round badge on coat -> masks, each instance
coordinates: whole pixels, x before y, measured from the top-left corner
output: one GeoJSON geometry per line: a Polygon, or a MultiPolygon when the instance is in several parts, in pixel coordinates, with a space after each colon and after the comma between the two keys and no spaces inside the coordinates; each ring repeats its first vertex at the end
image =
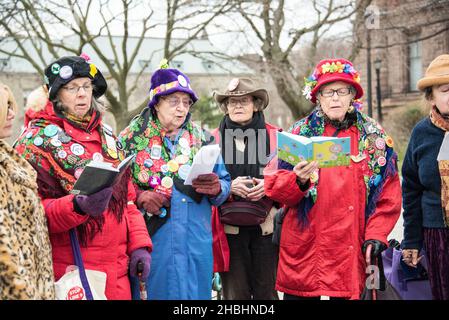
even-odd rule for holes
{"type": "Polygon", "coordinates": [[[161,185],[161,179],[157,176],[152,176],[150,179],[149,184],[152,188],[156,188],[157,186],[161,185]]]}
{"type": "Polygon", "coordinates": [[[375,144],[377,148],[377,149],[382,150],[385,148],[385,144],[386,144],[384,139],[379,137],[379,138],[376,139],[375,144]]]}
{"type": "Polygon", "coordinates": [[[160,168],[162,173],[166,173],[170,170],[169,169],[167,164],[165,164],[160,167],[162,168],[160,168]]]}
{"type": "Polygon", "coordinates": [[[173,179],[170,177],[164,177],[161,182],[161,185],[166,188],[169,189],[173,186],[173,179]]]}
{"type": "Polygon", "coordinates": [[[163,207],[160,209],[161,213],[159,215],[160,218],[164,218],[167,214],[167,210],[163,207]]]}
{"type": "Polygon", "coordinates": [[[167,163],[168,169],[171,172],[177,172],[179,168],[179,165],[176,161],[172,160],[171,160],[167,163]]]}
{"type": "Polygon", "coordinates": [[[59,75],[62,79],[69,79],[73,74],[73,70],[70,66],[66,65],[67,66],[63,66],[60,70],[59,75]]]}
{"type": "Polygon", "coordinates": [[[144,162],[144,166],[147,168],[151,168],[154,164],[154,162],[150,159],[146,159],[144,162]]]}
{"type": "Polygon", "coordinates": [[[187,139],[185,138],[180,138],[178,142],[179,145],[183,148],[189,148],[189,143],[187,139]]]}
{"type": "Polygon", "coordinates": [[[377,161],[380,166],[384,166],[386,165],[386,161],[387,162],[385,157],[382,156],[378,158],[378,161],[377,161]]]}
{"type": "Polygon", "coordinates": [[[187,177],[191,169],[191,166],[187,164],[181,165],[178,171],[178,174],[181,179],[185,180],[187,177]]]}
{"type": "Polygon", "coordinates": [[[189,157],[185,155],[180,155],[176,157],[175,160],[179,165],[183,165],[187,163],[189,161],[189,157]]]}
{"type": "Polygon", "coordinates": [[[105,159],[104,158],[101,153],[97,152],[96,151],[93,155],[92,159],[95,161],[100,162],[101,162],[105,159]]]}
{"type": "Polygon", "coordinates": [[[181,75],[178,75],[178,83],[183,87],[187,87],[188,85],[188,83],[185,77],[181,75]]]}
{"type": "Polygon", "coordinates": [[[58,135],[58,139],[63,143],[65,144],[71,141],[72,138],[63,131],[61,131],[58,135]]]}
{"type": "Polygon", "coordinates": [[[61,159],[65,159],[67,156],[67,152],[65,150],[62,150],[58,151],[58,157],[61,159]]]}
{"type": "Polygon", "coordinates": [[[108,148],[107,153],[108,151],[108,153],[113,159],[117,159],[118,158],[118,154],[117,151],[111,148],[108,148]]]}
{"type": "Polygon", "coordinates": [[[54,139],[53,137],[50,141],[51,144],[56,147],[60,147],[62,144],[62,143],[59,139],[58,140],[56,136],[54,139]]]}
{"type": "Polygon", "coordinates": [[[56,135],[58,132],[58,127],[57,127],[54,125],[48,125],[44,130],[44,135],[48,137],[52,137],[56,135]]]}
{"type": "Polygon", "coordinates": [[[84,147],[81,145],[77,143],[76,143],[72,145],[71,146],[70,148],[72,153],[78,156],[80,156],[84,154],[85,152],[84,147]]]}
{"type": "Polygon", "coordinates": [[[228,91],[232,91],[236,89],[238,87],[239,83],[239,79],[238,78],[234,78],[229,82],[228,87],[228,91]]]}
{"type": "Polygon", "coordinates": [[[148,182],[150,177],[149,176],[147,172],[145,171],[141,171],[138,175],[138,180],[143,183],[147,183],[148,182]]]}
{"type": "Polygon", "coordinates": [[[28,132],[25,137],[28,139],[32,138],[33,134],[32,132],[28,132]]]}
{"type": "Polygon", "coordinates": [[[44,141],[43,142],[43,138],[42,138],[38,136],[38,137],[35,138],[33,142],[35,146],[40,146],[42,145],[44,141]]]}

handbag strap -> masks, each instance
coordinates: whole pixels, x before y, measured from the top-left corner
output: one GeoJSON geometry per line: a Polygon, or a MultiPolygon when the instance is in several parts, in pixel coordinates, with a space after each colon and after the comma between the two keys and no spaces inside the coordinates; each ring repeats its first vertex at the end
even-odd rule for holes
{"type": "Polygon", "coordinates": [[[81,254],[78,238],[75,229],[70,229],[70,233],[71,245],[73,254],[75,261],[75,263],[78,267],[79,272],[82,285],[86,293],[86,299],[89,300],[93,300],[93,298],[89,283],[86,275],[84,266],[81,254]]]}

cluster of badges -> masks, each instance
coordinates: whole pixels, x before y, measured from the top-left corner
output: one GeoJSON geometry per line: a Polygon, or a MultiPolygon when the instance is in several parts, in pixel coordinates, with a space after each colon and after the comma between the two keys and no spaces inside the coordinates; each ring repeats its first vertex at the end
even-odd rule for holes
{"type": "MultiPolygon", "coordinates": [[[[188,140],[185,138],[180,138],[178,142],[179,146],[181,149],[181,154],[160,167],[160,171],[164,174],[170,173],[175,174],[177,173],[180,178],[184,180],[186,179],[190,171],[191,167],[188,163],[191,155],[191,149],[188,140]]],[[[173,187],[173,179],[168,175],[162,178],[155,176],[150,176],[146,170],[141,170],[137,177],[140,182],[145,184],[148,183],[150,187],[155,188],[159,186],[169,189],[173,187]]],[[[151,146],[150,158],[144,160],[143,164],[145,168],[149,169],[154,166],[154,161],[159,160],[162,155],[162,145],[155,144],[151,146]]]]}

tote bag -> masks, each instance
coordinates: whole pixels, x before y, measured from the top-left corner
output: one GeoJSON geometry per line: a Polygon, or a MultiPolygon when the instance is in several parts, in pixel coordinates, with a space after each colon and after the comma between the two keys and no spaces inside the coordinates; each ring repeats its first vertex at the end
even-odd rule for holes
{"type": "Polygon", "coordinates": [[[107,300],[105,295],[106,281],[106,273],[99,271],[84,269],[84,265],[82,259],[78,239],[75,230],[71,228],[70,235],[73,255],[74,255],[76,266],[71,266],[67,267],[66,272],[55,284],[56,298],[58,300],[107,300]]]}

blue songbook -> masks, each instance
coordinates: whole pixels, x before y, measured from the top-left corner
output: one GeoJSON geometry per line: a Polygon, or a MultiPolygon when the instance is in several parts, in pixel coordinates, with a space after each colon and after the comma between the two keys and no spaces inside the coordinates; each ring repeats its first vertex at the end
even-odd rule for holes
{"type": "Polygon", "coordinates": [[[278,158],[283,160],[293,165],[305,160],[310,162],[314,160],[318,162],[320,168],[340,166],[346,166],[350,164],[350,138],[348,137],[341,138],[333,137],[310,137],[310,138],[285,132],[278,132],[277,135],[278,148],[277,146],[278,158]]]}

